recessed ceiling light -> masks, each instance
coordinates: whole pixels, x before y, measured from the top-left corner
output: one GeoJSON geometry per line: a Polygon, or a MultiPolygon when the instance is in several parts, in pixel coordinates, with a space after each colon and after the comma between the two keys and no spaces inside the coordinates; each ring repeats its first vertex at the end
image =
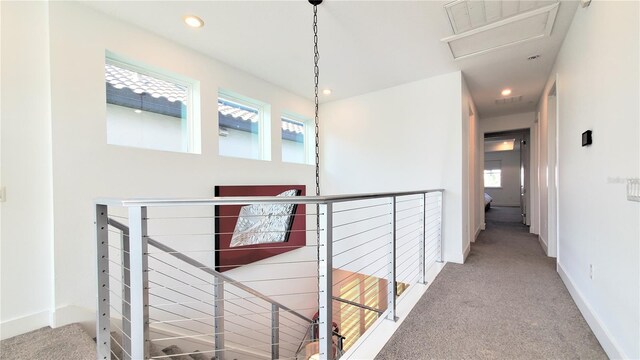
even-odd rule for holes
{"type": "Polygon", "coordinates": [[[143,112],[139,109],[135,109],[134,112],[139,114],[143,112]]]}
{"type": "Polygon", "coordinates": [[[325,89],[321,92],[325,95],[330,95],[332,92],[332,90],[330,89],[325,89]]]}
{"type": "Polygon", "coordinates": [[[507,88],[507,89],[502,90],[501,94],[504,96],[507,96],[511,94],[512,92],[512,90],[507,88]]]}
{"type": "Polygon", "coordinates": [[[189,26],[195,28],[199,28],[204,26],[204,21],[200,18],[194,15],[189,15],[184,17],[184,22],[189,26]]]}

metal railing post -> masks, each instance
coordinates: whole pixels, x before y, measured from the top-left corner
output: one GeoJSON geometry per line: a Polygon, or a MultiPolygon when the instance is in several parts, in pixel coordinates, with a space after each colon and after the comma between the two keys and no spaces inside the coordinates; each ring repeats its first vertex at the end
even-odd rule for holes
{"type": "Polygon", "coordinates": [[[130,254],[130,294],[131,314],[130,318],[131,336],[131,352],[130,354],[132,359],[149,359],[149,337],[148,280],[147,217],[147,208],[143,206],[131,206],[128,210],[130,239],[129,244],[130,254]]]}
{"type": "Polygon", "coordinates": [[[396,296],[397,292],[396,277],[396,219],[397,215],[396,208],[396,196],[392,196],[392,229],[389,253],[389,267],[388,292],[387,319],[394,321],[397,321],[396,312],[396,296]]]}
{"type": "Polygon", "coordinates": [[[225,350],[224,323],[224,280],[214,276],[214,335],[215,357],[216,360],[224,360],[225,356],[224,348],[225,350]]]}
{"type": "Polygon", "coordinates": [[[131,354],[131,324],[129,320],[131,317],[131,295],[130,260],[129,229],[122,230],[121,241],[121,257],[122,261],[121,274],[122,288],[121,286],[122,302],[121,307],[122,315],[122,332],[123,330],[122,343],[123,351],[122,356],[122,360],[132,360],[128,354],[131,354]]]}
{"type": "Polygon", "coordinates": [[[108,217],[107,206],[98,204],[95,210],[96,241],[97,245],[97,262],[98,292],[96,337],[97,347],[97,360],[106,360],[111,359],[110,338],[110,307],[109,284],[109,261],[108,238],[108,217]]]}
{"type": "Polygon", "coordinates": [[[426,237],[427,239],[426,230],[426,220],[427,198],[427,194],[424,192],[423,197],[422,231],[422,236],[420,240],[419,249],[419,266],[420,276],[419,283],[426,284],[426,263],[425,259],[426,255],[426,237]]]}
{"type": "Polygon", "coordinates": [[[276,304],[272,304],[271,319],[271,358],[275,360],[280,358],[279,352],[279,308],[276,304]]]}
{"type": "Polygon", "coordinates": [[[444,191],[440,191],[439,202],[438,202],[440,209],[439,230],[438,228],[439,253],[439,257],[438,262],[442,263],[443,261],[443,235],[442,237],[443,232],[444,210],[444,191]]]}
{"type": "Polygon", "coordinates": [[[319,204],[320,223],[320,227],[318,243],[319,251],[319,305],[319,351],[320,359],[333,359],[333,348],[332,293],[332,256],[333,214],[332,203],[319,204]]]}

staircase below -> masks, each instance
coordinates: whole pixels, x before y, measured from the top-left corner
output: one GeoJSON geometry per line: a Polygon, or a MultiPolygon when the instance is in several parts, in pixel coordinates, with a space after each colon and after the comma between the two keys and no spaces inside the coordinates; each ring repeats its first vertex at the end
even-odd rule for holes
{"type": "MultiPolygon", "coordinates": [[[[95,360],[97,357],[95,340],[78,324],[72,324],[57,328],[46,327],[0,341],[0,360],[95,360]]],[[[151,357],[161,356],[165,359],[176,360],[209,360],[213,358],[202,354],[179,355],[187,352],[174,345],[162,349],[155,345],[151,345],[151,357]],[[167,354],[171,357],[166,358],[167,354]]],[[[113,338],[111,342],[112,360],[123,359],[122,351],[115,342],[122,343],[119,336],[113,333],[113,338]]]]}
{"type": "Polygon", "coordinates": [[[54,329],[46,327],[10,338],[0,341],[0,359],[13,360],[81,360],[96,359],[96,345],[92,338],[82,328],[79,324],[72,324],[54,329]]]}

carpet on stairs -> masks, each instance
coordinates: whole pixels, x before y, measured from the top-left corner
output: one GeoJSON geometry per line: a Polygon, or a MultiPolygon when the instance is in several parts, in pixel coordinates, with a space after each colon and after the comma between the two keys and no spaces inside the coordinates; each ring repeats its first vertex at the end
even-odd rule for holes
{"type": "Polygon", "coordinates": [[[96,345],[92,338],[85,332],[79,324],[71,324],[54,329],[50,327],[46,327],[10,338],[0,341],[0,359],[13,360],[81,360],[96,359],[96,345]]]}

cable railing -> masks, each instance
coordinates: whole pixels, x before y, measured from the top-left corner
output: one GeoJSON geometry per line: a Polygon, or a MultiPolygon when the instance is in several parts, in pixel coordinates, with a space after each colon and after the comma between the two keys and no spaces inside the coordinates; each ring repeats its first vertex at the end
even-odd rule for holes
{"type": "Polygon", "coordinates": [[[403,301],[403,292],[417,283],[426,283],[426,271],[437,262],[442,262],[443,190],[339,196],[290,196],[222,197],[207,199],[105,199],[96,201],[96,229],[98,282],[97,359],[168,359],[173,358],[214,359],[339,359],[380,318],[396,321],[396,303],[403,301]]]}

